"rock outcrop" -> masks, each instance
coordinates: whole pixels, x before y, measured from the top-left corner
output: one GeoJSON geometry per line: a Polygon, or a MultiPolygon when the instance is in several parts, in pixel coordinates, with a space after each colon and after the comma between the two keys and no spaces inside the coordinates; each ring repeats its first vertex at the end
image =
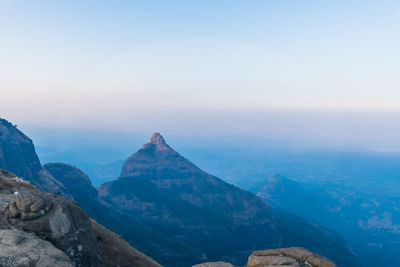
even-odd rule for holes
{"type": "Polygon", "coordinates": [[[324,257],[314,253],[304,248],[300,247],[292,247],[288,248],[275,249],[256,251],[251,254],[248,260],[246,267],[276,266],[289,266],[298,267],[302,266],[317,267],[336,267],[336,264],[324,257]]]}
{"type": "Polygon", "coordinates": [[[55,247],[49,242],[41,239],[29,233],[18,230],[0,230],[0,266],[20,266],[43,267],[73,267],[74,265],[65,253],[55,247]]]}
{"type": "Polygon", "coordinates": [[[198,264],[197,264],[191,267],[237,267],[235,266],[230,263],[224,262],[220,262],[220,261],[218,262],[209,262],[198,264]]]}
{"type": "Polygon", "coordinates": [[[23,179],[5,170],[0,170],[0,246],[6,246],[7,254],[3,255],[0,247],[0,266],[88,266],[92,267],[99,266],[160,266],[155,262],[133,248],[115,234],[105,228],[90,220],[87,214],[72,200],[59,196],[43,192],[23,179]],[[111,247],[121,251],[112,253],[111,247]],[[18,265],[7,265],[10,261],[18,265]],[[1,265],[2,260],[8,263],[1,265]]]}
{"type": "Polygon", "coordinates": [[[31,139],[30,139],[20,131],[18,130],[16,126],[7,121],[3,119],[0,119],[0,168],[6,169],[11,171],[19,176],[23,177],[26,179],[34,177],[42,168],[38,157],[37,156],[31,139]]]}
{"type": "MultiPolygon", "coordinates": [[[[282,266],[287,267],[336,267],[336,264],[326,258],[312,252],[304,248],[298,247],[290,247],[288,248],[274,249],[255,251],[249,256],[248,261],[245,267],[278,267],[282,266]]],[[[196,265],[192,267],[233,267],[233,265],[229,263],[225,262],[208,262],[196,265]]]]}
{"type": "Polygon", "coordinates": [[[78,266],[98,266],[98,256],[96,239],[88,216],[74,201],[38,190],[33,186],[27,182],[9,173],[0,178],[0,229],[18,229],[22,231],[33,233],[37,236],[52,243],[56,247],[65,252],[72,262],[78,266]]]}

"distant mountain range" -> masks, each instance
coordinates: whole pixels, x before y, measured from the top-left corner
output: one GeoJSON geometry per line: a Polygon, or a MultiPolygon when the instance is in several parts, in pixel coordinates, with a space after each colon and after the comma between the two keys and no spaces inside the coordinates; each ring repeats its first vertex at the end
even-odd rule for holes
{"type": "Polygon", "coordinates": [[[7,121],[1,120],[1,142],[0,167],[8,169],[29,180],[40,188],[52,192],[56,191],[77,201],[88,214],[102,224],[119,234],[136,247],[166,266],[184,266],[210,260],[223,260],[238,264],[244,264],[252,250],[291,246],[302,246],[330,258],[340,266],[360,266],[359,260],[346,246],[341,237],[334,232],[309,221],[282,211],[271,208],[266,202],[253,194],[238,188],[204,172],[167,145],[162,136],[157,133],[137,152],[127,159],[123,166],[120,177],[113,181],[104,184],[97,190],[92,186],[89,178],[77,168],[62,163],[46,164],[43,168],[40,164],[31,141],[7,121]],[[21,162],[21,166],[14,163],[21,162]]]}
{"type": "Polygon", "coordinates": [[[306,183],[301,183],[294,181],[282,176],[275,176],[265,180],[265,186],[259,190],[258,196],[266,200],[273,206],[310,219],[322,225],[333,228],[340,233],[345,236],[349,243],[367,266],[400,266],[400,261],[396,255],[400,250],[400,245],[399,241],[400,235],[400,216],[398,207],[399,197],[395,199],[388,197],[377,198],[368,196],[368,194],[357,192],[352,188],[348,188],[344,186],[334,185],[329,184],[322,186],[306,183]]]}

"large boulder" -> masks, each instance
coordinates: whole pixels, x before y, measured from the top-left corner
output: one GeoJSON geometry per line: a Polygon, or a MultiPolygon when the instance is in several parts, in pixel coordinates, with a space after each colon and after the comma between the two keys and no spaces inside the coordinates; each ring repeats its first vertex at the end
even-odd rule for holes
{"type": "Polygon", "coordinates": [[[219,262],[209,262],[198,264],[191,267],[234,267],[234,265],[230,264],[230,263],[218,261],[219,262]]]}
{"type": "Polygon", "coordinates": [[[41,239],[31,234],[18,230],[0,230],[0,266],[19,266],[42,267],[52,267],[56,266],[61,267],[73,267],[73,264],[65,253],[55,247],[49,242],[41,239]]]}
{"type": "MultiPolygon", "coordinates": [[[[246,266],[247,267],[256,267],[277,266],[296,267],[300,267],[300,264],[294,259],[289,257],[281,256],[253,256],[246,266]]],[[[307,265],[302,265],[305,266],[309,266],[307,265]]]]}
{"type": "Polygon", "coordinates": [[[76,266],[97,266],[99,265],[96,239],[88,216],[74,201],[38,190],[34,186],[20,178],[5,171],[0,171],[0,230],[17,229],[26,232],[32,233],[41,239],[50,241],[56,247],[63,251],[76,266]]]}
{"type": "Polygon", "coordinates": [[[287,266],[287,265],[295,267],[300,266],[327,267],[336,267],[336,264],[326,258],[301,247],[292,247],[288,248],[272,249],[266,250],[256,251],[251,254],[248,260],[246,267],[251,267],[276,266],[287,266]]]}
{"type": "MultiPolygon", "coordinates": [[[[245,267],[313,267],[336,267],[336,264],[324,257],[314,253],[304,248],[298,247],[290,247],[288,248],[272,249],[257,251],[255,251],[249,256],[248,261],[245,267]]],[[[233,267],[233,265],[229,263],[223,262],[207,262],[200,264],[192,266],[195,267],[233,267]]]]}

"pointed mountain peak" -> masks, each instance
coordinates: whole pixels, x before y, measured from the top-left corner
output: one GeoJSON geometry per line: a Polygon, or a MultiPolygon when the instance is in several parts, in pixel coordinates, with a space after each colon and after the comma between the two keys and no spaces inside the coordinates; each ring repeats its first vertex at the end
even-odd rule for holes
{"type": "Polygon", "coordinates": [[[160,146],[165,146],[167,145],[164,139],[160,133],[156,132],[154,133],[153,133],[149,140],[147,144],[155,145],[160,146]]]}
{"type": "Polygon", "coordinates": [[[167,144],[161,134],[157,132],[156,132],[154,133],[153,133],[149,140],[142,148],[143,149],[148,149],[165,150],[172,150],[167,144]]]}

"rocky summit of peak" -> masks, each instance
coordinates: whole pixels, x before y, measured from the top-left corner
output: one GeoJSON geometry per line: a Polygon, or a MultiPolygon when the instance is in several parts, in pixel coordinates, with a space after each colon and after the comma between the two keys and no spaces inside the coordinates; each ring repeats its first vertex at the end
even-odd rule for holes
{"type": "Polygon", "coordinates": [[[167,142],[166,144],[165,140],[161,134],[157,132],[156,132],[152,134],[152,135],[147,143],[147,145],[165,146],[167,146],[167,142]]]}

